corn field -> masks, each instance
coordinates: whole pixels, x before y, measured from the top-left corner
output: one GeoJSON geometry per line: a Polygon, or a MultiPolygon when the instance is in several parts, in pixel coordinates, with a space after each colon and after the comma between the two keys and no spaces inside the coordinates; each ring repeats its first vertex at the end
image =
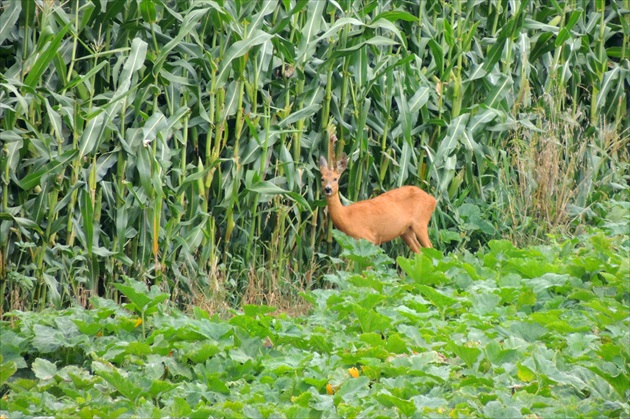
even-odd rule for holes
{"type": "MultiPolygon", "coordinates": [[[[438,249],[477,248],[493,238],[506,237],[518,243],[532,243],[556,231],[569,232],[587,222],[595,204],[628,192],[628,95],[630,83],[630,0],[604,1],[577,0],[403,1],[329,0],[211,1],[207,0],[1,0],[0,19],[0,137],[1,145],[0,271],[2,310],[84,305],[91,294],[119,298],[114,285],[128,276],[159,285],[179,302],[236,306],[244,302],[295,305],[301,291],[322,285],[322,276],[339,262],[319,185],[318,158],[328,153],[327,126],[337,125],[336,152],[350,155],[349,169],[340,182],[345,200],[357,201],[406,184],[420,186],[439,200],[430,228],[431,240],[438,249]]],[[[385,245],[390,254],[408,254],[403,242],[385,245]]]]}

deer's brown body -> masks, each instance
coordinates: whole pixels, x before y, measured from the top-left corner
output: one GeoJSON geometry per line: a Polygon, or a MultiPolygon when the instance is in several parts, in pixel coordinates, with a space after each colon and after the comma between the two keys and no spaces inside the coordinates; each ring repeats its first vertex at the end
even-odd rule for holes
{"type": "Polygon", "coordinates": [[[338,193],[338,179],[347,166],[347,157],[344,153],[336,163],[334,170],[329,169],[325,157],[320,158],[320,170],[322,177],[322,185],[331,218],[335,227],[348,235],[357,239],[365,239],[375,244],[385,243],[400,236],[415,254],[420,252],[420,247],[432,247],[428,235],[428,224],[431,216],[436,206],[436,199],[418,187],[412,186],[405,186],[390,191],[371,199],[357,202],[347,206],[342,206],[338,193]]]}

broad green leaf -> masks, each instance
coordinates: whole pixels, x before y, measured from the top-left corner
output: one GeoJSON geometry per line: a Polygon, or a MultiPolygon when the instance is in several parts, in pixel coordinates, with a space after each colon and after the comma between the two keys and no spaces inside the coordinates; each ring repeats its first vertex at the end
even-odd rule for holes
{"type": "Polygon", "coordinates": [[[501,298],[499,295],[489,292],[484,292],[486,293],[472,294],[469,295],[469,299],[472,304],[472,310],[476,313],[482,315],[489,315],[493,313],[497,307],[501,300],[501,298]]]}
{"type": "Polygon", "coordinates": [[[524,382],[530,382],[536,379],[536,375],[535,374],[531,369],[524,365],[518,363],[517,368],[517,374],[519,379],[524,382]]]}
{"type": "MultiPolygon", "coordinates": [[[[109,250],[100,246],[93,246],[92,251],[92,253],[102,257],[107,257],[116,256],[119,254],[117,253],[109,250]]],[[[123,259],[126,256],[122,255],[123,259]]],[[[130,260],[126,259],[124,259],[128,261],[130,260]]]]}
{"type": "Polygon", "coordinates": [[[49,380],[53,378],[57,372],[57,368],[55,364],[45,359],[37,358],[32,365],[32,369],[37,378],[41,380],[49,380]]]}
{"type": "Polygon", "coordinates": [[[409,112],[413,113],[417,113],[428,101],[430,97],[430,87],[420,87],[413,97],[408,101],[409,108],[409,112]]]}
{"type": "MultiPolygon", "coordinates": [[[[246,331],[249,336],[254,336],[260,338],[264,338],[270,336],[270,329],[268,325],[256,319],[246,315],[239,315],[231,318],[230,321],[230,325],[234,326],[236,330],[246,331]]],[[[239,349],[229,355],[230,357],[237,362],[244,362],[253,359],[252,356],[239,349]]]]}
{"type": "Polygon", "coordinates": [[[216,355],[221,352],[221,348],[215,344],[209,343],[205,343],[200,345],[189,345],[191,346],[183,355],[184,359],[187,359],[197,364],[201,364],[205,363],[208,359],[216,355]]]}
{"type": "Polygon", "coordinates": [[[185,399],[181,397],[175,397],[173,402],[169,409],[171,417],[188,417],[191,415],[192,411],[191,407],[185,399]]]}
{"type": "Polygon", "coordinates": [[[248,30],[251,31],[259,29],[263,26],[264,18],[275,10],[277,6],[278,0],[265,0],[260,8],[260,10],[257,14],[252,17],[248,30]]]}
{"type": "Polygon", "coordinates": [[[370,332],[368,333],[364,333],[359,336],[359,340],[366,343],[370,346],[383,346],[385,345],[385,341],[383,340],[383,336],[378,333],[370,332]]]}
{"type": "Polygon", "coordinates": [[[429,280],[429,278],[436,270],[431,259],[423,254],[416,254],[413,259],[408,259],[401,257],[397,258],[397,262],[401,269],[413,280],[417,282],[422,283],[429,280]]]}
{"type": "Polygon", "coordinates": [[[352,72],[352,76],[355,77],[356,82],[359,86],[363,86],[368,81],[368,77],[367,73],[368,69],[368,57],[366,48],[361,48],[354,54],[354,63],[355,71],[352,72]]]}
{"type": "Polygon", "coordinates": [[[606,53],[608,57],[613,58],[621,58],[626,56],[627,54],[627,50],[622,47],[612,46],[614,47],[610,47],[606,48],[606,53]]]}
{"type": "Polygon", "coordinates": [[[146,195],[152,198],[156,196],[155,187],[152,181],[153,171],[153,165],[155,164],[155,160],[149,147],[142,146],[138,148],[136,163],[137,169],[141,184],[146,195]]]}
{"type": "Polygon", "coordinates": [[[2,356],[0,354],[0,385],[4,385],[10,377],[14,375],[17,370],[17,364],[13,361],[3,362],[2,356]]]}
{"type": "Polygon", "coordinates": [[[387,317],[379,313],[372,309],[365,309],[362,307],[357,305],[353,305],[354,311],[357,317],[363,333],[367,333],[377,331],[384,333],[391,325],[391,320],[387,317]]]}
{"type": "Polygon", "coordinates": [[[317,112],[318,112],[321,107],[321,104],[313,104],[305,107],[297,111],[292,113],[283,120],[279,122],[278,126],[281,128],[285,128],[289,125],[293,124],[299,121],[304,119],[309,118],[317,112]]]}
{"type": "Polygon", "coordinates": [[[307,15],[307,19],[305,24],[300,31],[301,35],[296,53],[296,62],[303,63],[308,58],[315,47],[313,40],[319,31],[321,26],[322,15],[326,6],[326,2],[314,1],[308,2],[307,15]]]}
{"type": "Polygon", "coordinates": [[[616,67],[611,70],[605,73],[601,84],[600,91],[597,98],[597,107],[601,108],[605,106],[608,95],[611,89],[617,82],[618,77],[620,76],[621,70],[619,67],[616,67]]]}
{"type": "Polygon", "coordinates": [[[556,16],[556,18],[550,21],[549,24],[540,22],[530,18],[525,18],[523,27],[527,29],[533,29],[540,30],[545,32],[558,33],[559,31],[558,25],[562,16],[556,16]]]}
{"type": "Polygon", "coordinates": [[[469,368],[472,368],[478,359],[481,354],[481,350],[479,348],[472,346],[460,345],[452,341],[447,344],[445,348],[451,351],[457,355],[462,361],[464,361],[469,368]]]}
{"type": "Polygon", "coordinates": [[[604,380],[610,384],[613,389],[617,392],[622,399],[626,398],[629,388],[630,390],[630,376],[626,373],[621,372],[616,375],[607,372],[602,370],[597,366],[593,365],[591,366],[587,366],[585,367],[604,379],[604,380]]]}
{"type": "Polygon", "coordinates": [[[276,54],[280,54],[285,61],[290,64],[294,64],[294,59],[296,56],[295,45],[284,38],[276,34],[271,40],[275,50],[276,54]]]}
{"type": "Polygon", "coordinates": [[[513,84],[513,81],[511,77],[503,75],[501,75],[497,80],[492,89],[488,94],[484,103],[484,104],[490,108],[498,107],[498,103],[508,94],[513,84]]]}
{"type": "Polygon", "coordinates": [[[494,400],[487,403],[483,408],[483,414],[485,417],[500,418],[513,418],[515,419],[523,417],[518,408],[512,405],[504,405],[498,401],[494,400]]]}
{"type": "Polygon", "coordinates": [[[65,341],[60,332],[56,329],[48,326],[36,324],[33,328],[34,336],[32,342],[33,346],[41,353],[50,353],[55,351],[64,345],[65,341]]]}
{"type": "Polygon", "coordinates": [[[396,25],[391,21],[387,19],[382,18],[380,19],[376,19],[367,26],[371,28],[377,28],[386,30],[391,32],[397,37],[399,41],[405,48],[407,47],[406,38],[402,34],[396,25]]]}
{"type": "Polygon", "coordinates": [[[150,23],[153,23],[157,21],[157,12],[154,0],[140,0],[140,9],[142,16],[143,20],[150,23]]]}
{"type": "Polygon", "coordinates": [[[244,305],[243,308],[245,315],[256,318],[259,315],[266,315],[274,312],[278,309],[274,308],[276,307],[266,306],[252,305],[244,305]]]}
{"type": "Polygon", "coordinates": [[[331,339],[327,336],[320,334],[312,334],[308,340],[309,348],[311,348],[317,352],[330,354],[333,350],[333,346],[331,343],[331,339]]]}
{"type": "Polygon", "coordinates": [[[553,50],[555,46],[551,39],[554,33],[546,32],[539,35],[534,46],[531,51],[530,58],[531,61],[534,62],[541,56],[553,50]]]}
{"type": "Polygon", "coordinates": [[[488,73],[484,68],[482,65],[472,65],[470,71],[467,71],[468,78],[465,80],[464,85],[468,84],[476,80],[483,79],[488,73]]]}
{"type": "MultiPolygon", "coordinates": [[[[183,21],[176,36],[174,37],[160,48],[159,54],[155,60],[153,72],[154,74],[158,74],[172,50],[180,46],[185,37],[189,36],[201,19],[210,12],[210,8],[196,8],[185,14],[183,21]]],[[[221,13],[226,13],[215,1],[211,1],[205,3],[210,6],[213,6],[214,10],[221,13]]],[[[143,45],[138,44],[138,48],[143,45]]]]}
{"type": "Polygon", "coordinates": [[[85,235],[87,251],[89,256],[92,257],[92,251],[94,244],[94,211],[92,202],[91,197],[87,190],[82,190],[80,193],[80,206],[82,218],[82,222],[83,230],[85,235]]]}
{"type": "Polygon", "coordinates": [[[571,36],[571,31],[574,26],[578,21],[582,15],[583,11],[581,10],[574,10],[568,20],[565,26],[561,29],[556,38],[555,42],[555,46],[558,47],[568,40],[571,36]]]}
{"type": "Polygon", "coordinates": [[[150,387],[149,392],[152,396],[156,398],[161,396],[175,389],[179,385],[161,380],[154,380],[150,387]]]}
{"type": "Polygon", "coordinates": [[[465,134],[465,129],[469,119],[470,115],[466,113],[461,115],[456,118],[449,124],[446,136],[438,146],[436,158],[439,161],[451,155],[456,148],[458,143],[463,142],[462,138],[465,134]]]}
{"type": "Polygon", "coordinates": [[[0,44],[1,46],[8,37],[10,33],[17,21],[20,16],[20,12],[22,11],[22,6],[21,2],[16,1],[11,3],[11,8],[8,3],[6,6],[7,8],[0,16],[0,44]]]}
{"type": "Polygon", "coordinates": [[[409,353],[409,348],[407,343],[399,334],[395,333],[395,334],[388,336],[386,344],[386,349],[393,353],[400,354],[404,354],[409,353]]]}
{"type": "Polygon", "coordinates": [[[45,45],[40,45],[40,49],[35,57],[34,61],[30,67],[30,70],[24,81],[25,86],[34,87],[39,81],[43,74],[52,62],[55,57],[59,52],[59,48],[66,33],[71,28],[71,23],[67,23],[66,25],[57,31],[53,39],[45,45]]]}
{"type": "Polygon", "coordinates": [[[487,358],[492,364],[497,365],[501,365],[505,363],[510,363],[514,362],[518,359],[519,355],[518,351],[514,349],[503,349],[502,345],[495,341],[492,341],[486,346],[485,351],[487,358]]]}
{"type": "Polygon", "coordinates": [[[428,45],[431,51],[432,55],[436,67],[437,77],[441,79],[443,77],[444,65],[444,54],[442,49],[438,42],[436,42],[433,38],[428,41],[428,45]]]}
{"type": "Polygon", "coordinates": [[[335,23],[325,32],[313,42],[321,42],[322,40],[329,39],[338,32],[344,27],[352,25],[357,26],[364,26],[363,22],[354,18],[344,17],[335,21],[335,23]]]}
{"type": "Polygon", "coordinates": [[[16,217],[9,213],[0,212],[0,220],[8,220],[12,221],[19,226],[22,227],[35,230],[39,233],[43,235],[43,232],[38,224],[34,221],[30,219],[22,217],[16,217]]]}
{"type": "Polygon", "coordinates": [[[149,291],[145,283],[138,281],[129,281],[129,285],[117,283],[113,284],[115,288],[125,295],[135,307],[136,312],[140,313],[144,312],[147,308],[153,307],[165,300],[170,296],[166,293],[161,293],[159,289],[154,285],[149,291]]]}
{"type": "Polygon", "coordinates": [[[365,41],[365,44],[379,46],[390,46],[397,45],[400,44],[396,41],[392,40],[392,39],[381,36],[375,36],[365,41]]]}
{"type": "Polygon", "coordinates": [[[63,134],[63,128],[60,115],[51,107],[48,100],[46,98],[45,102],[46,110],[50,119],[51,124],[55,134],[55,136],[58,142],[62,142],[63,134]]]}
{"type": "Polygon", "coordinates": [[[451,48],[453,47],[455,42],[453,30],[453,27],[450,22],[446,19],[443,21],[444,29],[443,33],[444,35],[444,39],[448,46],[451,48]]]}
{"type": "Polygon", "coordinates": [[[383,68],[379,68],[375,76],[372,78],[363,91],[365,96],[370,92],[374,84],[380,81],[382,76],[388,73],[393,69],[397,67],[401,67],[407,65],[415,58],[411,54],[400,60],[394,60],[393,63],[388,65],[383,68]]]}
{"type": "Polygon", "coordinates": [[[144,65],[144,61],[147,53],[148,44],[139,38],[133,38],[131,45],[131,50],[126,60],[118,80],[118,85],[117,96],[125,92],[129,87],[133,73],[139,70],[144,65]]]}
{"type": "Polygon", "coordinates": [[[358,400],[363,399],[368,396],[370,391],[369,387],[370,381],[368,377],[364,376],[360,376],[357,378],[348,379],[345,383],[343,383],[340,387],[335,396],[341,398],[346,401],[358,400]]]}
{"type": "Polygon", "coordinates": [[[168,135],[164,132],[166,131],[167,121],[165,116],[161,112],[157,111],[147,120],[143,127],[143,145],[146,145],[151,142],[156,138],[158,134],[163,133],[164,138],[168,135]]]}
{"type": "Polygon", "coordinates": [[[516,321],[510,325],[510,330],[517,335],[528,342],[534,342],[544,335],[548,333],[548,330],[544,327],[536,323],[532,323],[516,321]]]}
{"type": "Polygon", "coordinates": [[[310,207],[308,203],[304,198],[304,197],[297,193],[288,191],[280,187],[269,181],[261,181],[247,186],[247,190],[257,193],[269,195],[283,195],[294,201],[299,204],[302,209],[310,210],[310,207]]]}
{"type": "MultiPolygon", "coordinates": [[[[187,249],[191,252],[194,252],[201,244],[204,237],[203,232],[201,228],[197,228],[192,230],[187,234],[183,243],[181,243],[183,247],[187,249]]],[[[177,236],[176,239],[178,241],[181,239],[177,236]]]]}
{"type": "Polygon", "coordinates": [[[400,10],[389,10],[381,13],[374,17],[373,22],[375,22],[381,19],[385,19],[391,22],[394,22],[398,20],[401,20],[409,22],[417,22],[418,18],[410,13],[406,11],[400,10]]]}
{"type": "Polygon", "coordinates": [[[103,134],[104,128],[105,112],[100,112],[92,118],[88,120],[87,124],[82,134],[79,144],[79,157],[82,158],[93,151],[95,147],[99,142],[103,134]]]}
{"type": "Polygon", "coordinates": [[[107,367],[99,362],[93,362],[92,365],[93,365],[95,374],[100,376],[105,380],[123,396],[132,402],[135,402],[138,397],[143,393],[142,389],[134,384],[128,379],[121,375],[119,371],[114,367],[107,367]]]}
{"type": "Polygon", "coordinates": [[[101,181],[105,178],[112,167],[118,162],[117,158],[118,156],[114,153],[109,153],[111,154],[101,155],[96,162],[96,177],[95,179],[97,183],[101,181]]]}
{"type": "Polygon", "coordinates": [[[335,239],[344,250],[341,255],[342,257],[346,257],[358,263],[364,268],[368,266],[390,263],[391,259],[385,255],[382,249],[364,239],[356,240],[346,235],[342,232],[338,230],[333,230],[333,236],[335,239]]]}
{"type": "Polygon", "coordinates": [[[203,179],[207,176],[207,172],[212,168],[218,165],[221,161],[216,160],[211,167],[205,167],[201,170],[190,174],[185,178],[179,186],[175,194],[175,195],[179,195],[183,193],[190,185],[194,185],[198,180],[203,179]]]}
{"type": "Polygon", "coordinates": [[[471,117],[468,123],[467,127],[470,131],[472,135],[478,134],[488,124],[493,121],[497,117],[497,113],[492,110],[488,109],[484,109],[481,113],[478,113],[471,117]]]}
{"type": "Polygon", "coordinates": [[[232,61],[237,58],[241,57],[250,51],[253,47],[269,41],[273,36],[261,30],[256,30],[247,38],[236,42],[230,46],[222,60],[220,69],[217,75],[217,88],[224,86],[230,73],[230,69],[232,68],[232,61]]]}
{"type": "Polygon", "coordinates": [[[403,399],[384,392],[382,392],[376,395],[376,400],[385,406],[390,407],[395,407],[400,410],[402,414],[408,417],[413,416],[416,412],[416,404],[412,401],[403,399]]]}
{"type": "Polygon", "coordinates": [[[495,41],[493,45],[488,52],[485,58],[483,66],[483,70],[490,72],[497,63],[501,57],[502,52],[505,44],[505,39],[500,37],[495,41]]]}
{"type": "Polygon", "coordinates": [[[74,158],[77,154],[77,150],[68,150],[49,162],[42,167],[33,171],[17,182],[22,189],[28,191],[40,184],[41,178],[46,175],[53,173],[64,166],[74,158]]]}
{"type": "Polygon", "coordinates": [[[289,192],[269,181],[261,181],[248,186],[248,190],[254,192],[264,194],[269,194],[273,195],[280,194],[285,194],[289,192]]]}
{"type": "Polygon", "coordinates": [[[442,293],[433,288],[423,285],[415,285],[419,292],[440,310],[446,310],[446,309],[454,306],[457,302],[457,300],[442,293]]]}

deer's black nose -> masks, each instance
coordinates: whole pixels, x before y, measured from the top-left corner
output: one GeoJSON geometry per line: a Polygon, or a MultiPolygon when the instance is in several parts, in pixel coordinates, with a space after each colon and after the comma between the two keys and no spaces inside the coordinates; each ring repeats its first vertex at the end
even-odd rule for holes
{"type": "Polygon", "coordinates": [[[332,188],[329,186],[325,186],[324,188],[324,192],[327,194],[331,194],[332,192],[332,188]]]}

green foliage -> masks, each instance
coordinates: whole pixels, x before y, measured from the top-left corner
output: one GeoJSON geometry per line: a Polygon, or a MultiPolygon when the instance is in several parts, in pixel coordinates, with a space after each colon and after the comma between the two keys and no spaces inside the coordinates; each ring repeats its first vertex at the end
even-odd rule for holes
{"type": "MultiPolygon", "coordinates": [[[[3,342],[0,355],[0,415],[15,418],[48,415],[75,417],[91,416],[288,417],[352,416],[389,417],[429,416],[444,417],[623,417],[630,414],[629,361],[630,299],[628,251],[628,236],[607,239],[601,232],[539,247],[519,248],[506,241],[491,241],[487,250],[476,253],[460,252],[446,256],[436,251],[399,261],[405,272],[397,275],[389,263],[374,263],[359,272],[340,271],[333,275],[340,289],[318,289],[305,296],[314,304],[308,316],[290,318],[268,306],[248,305],[225,321],[198,308],[187,316],[143,284],[130,281],[123,289],[133,303],[127,311],[109,300],[93,297],[91,310],[76,307],[60,311],[14,312],[0,327],[3,342]],[[140,331],[137,308],[155,307],[144,312],[145,331],[140,331]],[[148,295],[140,302],[135,294],[142,289],[148,295]]],[[[348,259],[362,260],[367,245],[346,238],[348,259]]],[[[382,249],[370,246],[373,254],[386,259],[382,249]]]]}
{"type": "MultiPolygon", "coordinates": [[[[320,284],[336,253],[317,186],[317,159],[327,153],[325,128],[332,122],[339,127],[337,151],[345,150],[352,160],[341,190],[353,201],[405,184],[420,185],[439,199],[430,234],[437,249],[480,248],[493,239],[509,238],[518,243],[536,242],[550,232],[574,232],[576,225],[589,220],[592,206],[627,192],[629,47],[627,3],[583,0],[460,2],[395,0],[390,2],[274,0],[265,1],[147,0],[0,1],[0,170],[2,193],[0,213],[0,296],[4,309],[66,307],[74,301],[86,305],[90,296],[121,297],[115,285],[124,275],[157,285],[181,303],[200,302],[213,306],[289,301],[300,291],[320,284]]],[[[395,242],[387,252],[400,255],[405,247],[395,242]]]]}

